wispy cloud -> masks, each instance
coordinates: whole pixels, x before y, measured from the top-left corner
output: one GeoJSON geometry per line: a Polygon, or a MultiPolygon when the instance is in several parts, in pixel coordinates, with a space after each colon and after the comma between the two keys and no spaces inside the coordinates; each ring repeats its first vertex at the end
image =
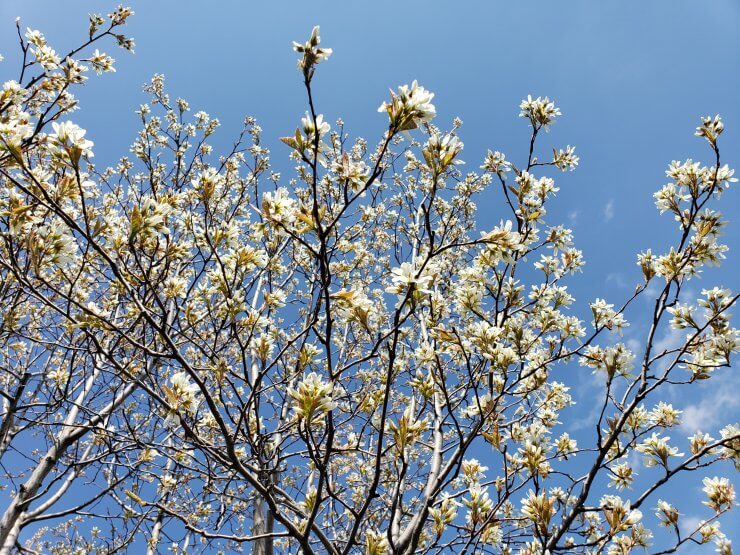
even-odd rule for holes
{"type": "Polygon", "coordinates": [[[604,207],[603,212],[604,219],[608,222],[613,219],[614,215],[614,198],[610,198],[604,207]]]}
{"type": "Polygon", "coordinates": [[[670,327],[666,327],[661,337],[654,341],[652,352],[656,354],[659,354],[665,351],[669,351],[681,347],[685,340],[687,334],[685,330],[677,329],[670,327]]]}
{"type": "Polygon", "coordinates": [[[576,400],[578,411],[578,417],[571,422],[568,422],[568,426],[575,432],[580,432],[589,428],[593,429],[597,422],[601,407],[601,403],[593,400],[603,400],[605,393],[605,388],[606,378],[604,373],[598,372],[591,372],[589,369],[581,367],[577,375],[578,386],[574,390],[574,395],[576,400]]]}
{"type": "Polygon", "coordinates": [[[612,272],[607,275],[606,280],[606,284],[613,284],[617,287],[621,289],[630,289],[630,283],[626,279],[624,274],[620,272],[612,272]]]}
{"type": "Polygon", "coordinates": [[[576,225],[580,216],[580,212],[577,210],[572,210],[574,211],[569,212],[568,217],[569,222],[572,226],[576,225]]]}
{"type": "Polygon", "coordinates": [[[654,304],[656,299],[659,295],[661,290],[661,285],[657,279],[652,279],[649,283],[641,296],[643,301],[644,302],[650,305],[654,304]]]}
{"type": "Polygon", "coordinates": [[[629,349],[634,353],[638,353],[642,350],[643,346],[642,342],[640,340],[633,338],[631,338],[626,340],[626,344],[629,349]]]}
{"type": "Polygon", "coordinates": [[[707,520],[698,516],[691,516],[685,515],[679,520],[680,527],[683,533],[686,534],[692,533],[698,529],[701,524],[707,520]]]}
{"type": "Polygon", "coordinates": [[[736,395],[740,385],[740,379],[725,375],[714,377],[713,387],[695,403],[687,406],[683,409],[681,428],[688,433],[693,433],[697,431],[710,432],[726,424],[727,416],[737,412],[740,407],[740,396],[736,395]]]}

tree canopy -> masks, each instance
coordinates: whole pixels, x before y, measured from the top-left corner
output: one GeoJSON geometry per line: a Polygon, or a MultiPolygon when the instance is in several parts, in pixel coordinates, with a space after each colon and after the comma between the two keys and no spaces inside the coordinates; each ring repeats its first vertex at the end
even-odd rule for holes
{"type": "Polygon", "coordinates": [[[434,94],[415,81],[392,90],[378,110],[387,130],[377,139],[351,138],[342,121],[326,122],[312,86],[330,55],[315,27],[306,42],[293,43],[308,110],[293,134],[281,139],[295,170],[289,177],[274,171],[257,122],[248,116],[230,151],[216,153],[210,143],[220,121],[168,94],[159,74],[144,88],[151,99],[137,110],[142,126],[129,152],[113,168],[94,165],[94,142],[70,119],[78,104],[72,92],[93,72],[115,72],[113,58],[97,49],[111,40],[127,51],[135,45],[122,29],[133,11],[122,6],[106,17],[90,15],[89,36],[65,56],[52,49],[41,32],[17,26],[22,62],[18,78],[5,81],[0,94],[0,392],[0,460],[3,474],[0,513],[0,553],[232,552],[349,554],[474,553],[626,553],[644,548],[664,554],[712,541],[721,553],[731,553],[719,519],[735,506],[732,475],[740,459],[740,429],[734,424],[681,437],[681,408],[673,406],[669,392],[723,377],[740,342],[729,315],[739,296],[722,286],[693,293],[686,284],[723,257],[721,198],[736,178],[720,156],[721,117],[702,117],[697,128],[708,162],[673,162],[666,172],[669,182],[654,193],[657,210],[676,221],[675,241],[668,251],[637,254],[641,276],[629,298],[590,300],[591,321],[578,318],[568,286],[585,263],[569,228],[548,221],[547,203],[559,191],[554,177],[575,170],[580,159],[571,145],[541,153],[538,140],[562,115],[549,97],[526,97],[518,110],[531,135],[515,156],[491,150],[472,170],[462,164],[461,122],[446,130],[437,127],[434,94]],[[701,521],[688,524],[665,485],[693,472],[702,478],[705,496],[701,521]],[[637,347],[621,340],[630,307],[650,295],[649,332],[637,347]],[[572,375],[596,373],[600,385],[594,412],[574,404],[572,375]],[[493,227],[481,227],[476,200],[492,189],[509,216],[493,227]],[[560,422],[564,411],[581,415],[586,436],[560,422]],[[680,329],[679,345],[657,346],[658,333],[680,329]]]}

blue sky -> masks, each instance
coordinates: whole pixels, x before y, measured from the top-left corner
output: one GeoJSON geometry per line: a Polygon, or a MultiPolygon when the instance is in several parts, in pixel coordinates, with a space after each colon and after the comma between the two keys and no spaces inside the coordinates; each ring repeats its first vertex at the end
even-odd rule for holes
{"type": "MultiPolygon", "coordinates": [[[[477,169],[487,148],[501,150],[516,161],[525,156],[528,127],[517,117],[519,100],[528,94],[551,96],[564,113],[540,146],[575,144],[582,163],[576,172],[557,176],[560,192],[550,208],[549,222],[569,224],[587,261],[584,273],[568,283],[582,307],[598,295],[618,304],[631,293],[640,276],[634,254],[648,247],[661,253],[676,235],[674,222],[656,211],[651,195],[666,181],[664,172],[671,159],[711,160],[708,145],[692,135],[701,115],[722,114],[727,128],[720,142],[724,161],[735,167],[740,161],[740,33],[740,3],[733,0],[680,0],[605,2],[503,2],[360,1],[264,2],[130,1],[136,13],[127,30],[137,43],[135,56],[112,47],[108,50],[117,60],[118,73],[95,79],[79,94],[83,109],[74,117],[96,144],[97,164],[112,163],[127,152],[138,126],[134,109],[146,99],[140,88],[155,73],[165,73],[170,94],[186,98],[194,110],[203,109],[223,122],[214,146],[228,147],[246,114],[257,118],[276,167],[287,175],[292,165],[277,137],[291,133],[307,106],[290,41],[306,39],[313,25],[321,24],[323,44],[335,50],[331,60],[320,67],[315,83],[318,108],[331,121],[341,116],[349,132],[376,141],[388,120],[375,110],[391,88],[415,80],[436,94],[437,124],[445,129],[457,115],[465,122],[460,134],[466,146],[463,157],[469,169],[477,169]]],[[[64,50],[86,34],[88,11],[108,12],[115,4],[101,1],[5,0],[0,5],[0,51],[7,59],[0,66],[4,80],[15,77],[17,46],[13,30],[13,18],[21,15],[24,25],[43,30],[56,50],[64,50]]],[[[717,408],[739,420],[738,380],[731,368],[688,400],[675,393],[687,416],[711,433],[718,431],[717,408]]],[[[717,285],[739,289],[740,197],[731,189],[719,208],[731,222],[724,239],[730,248],[729,258],[719,271],[712,270],[690,286],[694,292],[717,285]]],[[[643,338],[647,303],[636,305],[625,341],[643,338]]],[[[498,197],[482,199],[481,214],[497,212],[498,197]]],[[[593,387],[587,378],[579,379],[585,387],[593,387]]]]}

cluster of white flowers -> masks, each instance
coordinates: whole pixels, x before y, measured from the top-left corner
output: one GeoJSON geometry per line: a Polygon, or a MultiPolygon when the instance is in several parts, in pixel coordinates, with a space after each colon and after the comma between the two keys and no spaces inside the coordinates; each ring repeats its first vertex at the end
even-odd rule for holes
{"type": "Polygon", "coordinates": [[[534,100],[530,94],[526,99],[521,102],[520,107],[520,117],[528,118],[533,128],[537,129],[542,128],[546,128],[554,122],[556,117],[562,115],[560,111],[548,97],[538,97],[534,100]]]}
{"type": "Polygon", "coordinates": [[[669,503],[663,500],[659,499],[657,505],[656,515],[659,518],[661,526],[672,527],[676,526],[680,515],[677,509],[669,503]]]}
{"type": "Polygon", "coordinates": [[[720,512],[733,507],[735,500],[735,493],[734,488],[728,479],[723,477],[715,477],[711,478],[707,477],[703,481],[704,486],[703,491],[706,493],[708,500],[703,503],[716,512],[720,512]]]}
{"type": "Polygon", "coordinates": [[[632,487],[633,482],[636,474],[630,464],[626,462],[620,462],[609,467],[612,479],[610,485],[615,487],[620,490],[632,487]]]}
{"type": "Polygon", "coordinates": [[[195,191],[197,191],[200,198],[203,202],[208,203],[214,197],[218,197],[221,193],[226,180],[215,168],[210,167],[200,171],[192,180],[191,183],[195,191]]]}
{"type": "Polygon", "coordinates": [[[480,168],[494,174],[502,175],[511,170],[511,164],[506,159],[505,154],[498,151],[494,151],[488,150],[484,163],[480,168]]]}
{"type": "Polygon", "coordinates": [[[365,555],[387,555],[390,548],[386,533],[377,531],[369,528],[365,533],[365,549],[364,551],[365,555]]]}
{"type": "Polygon", "coordinates": [[[87,60],[92,66],[95,71],[99,74],[106,72],[114,72],[116,71],[114,66],[115,60],[110,56],[95,49],[91,56],[87,60]]]}
{"type": "Polygon", "coordinates": [[[430,515],[433,520],[433,530],[436,536],[440,537],[447,526],[453,522],[457,518],[458,508],[462,505],[446,492],[444,492],[438,505],[429,509],[430,515]]]}
{"type": "Polygon", "coordinates": [[[433,133],[424,146],[422,150],[423,156],[434,176],[438,176],[446,169],[452,165],[462,164],[463,162],[457,158],[458,154],[462,151],[464,145],[456,136],[449,134],[441,136],[437,133],[433,133]]]}
{"type": "Polygon", "coordinates": [[[301,156],[312,159],[315,151],[319,157],[319,161],[324,161],[320,154],[328,148],[323,139],[330,131],[331,127],[329,123],[324,121],[322,113],[314,117],[307,112],[301,120],[301,127],[297,128],[293,136],[286,137],[282,137],[281,141],[295,150],[301,156]]]}
{"type": "Polygon", "coordinates": [[[321,41],[320,36],[320,27],[316,25],[313,29],[308,41],[304,43],[293,42],[293,49],[304,56],[298,61],[298,67],[303,71],[305,75],[309,76],[317,64],[329,58],[332,53],[332,49],[319,47],[321,41]]]}
{"type": "Polygon", "coordinates": [[[331,167],[332,171],[336,175],[337,181],[347,186],[349,190],[356,193],[365,185],[369,176],[369,170],[367,164],[362,160],[353,160],[346,152],[342,157],[334,161],[331,167]]]}
{"type": "Polygon", "coordinates": [[[525,243],[523,243],[521,234],[517,231],[513,231],[513,225],[511,220],[507,220],[488,232],[481,232],[481,236],[480,241],[486,244],[486,248],[480,255],[480,262],[488,266],[494,266],[500,261],[509,263],[513,262],[514,258],[517,254],[525,251],[527,247],[525,243]]]}
{"type": "Polygon", "coordinates": [[[301,119],[303,132],[305,139],[305,143],[312,144],[319,139],[329,133],[331,127],[329,123],[324,121],[322,114],[318,114],[315,119],[315,120],[306,112],[305,116],[301,119]]]}
{"type": "Polygon", "coordinates": [[[390,424],[394,444],[400,455],[403,456],[407,449],[413,445],[422,435],[424,431],[428,428],[428,420],[425,418],[419,418],[416,414],[416,407],[415,398],[412,397],[408,405],[398,420],[390,424]]]}
{"type": "Polygon", "coordinates": [[[581,365],[591,367],[595,371],[600,370],[605,371],[609,378],[617,376],[629,377],[634,364],[634,354],[622,343],[618,343],[612,346],[602,347],[591,345],[587,346],[582,357],[579,362],[581,365]]]}
{"type": "Polygon", "coordinates": [[[387,113],[390,121],[390,129],[394,132],[405,131],[415,129],[422,123],[431,121],[436,115],[436,108],[431,102],[434,96],[414,80],[411,86],[405,85],[400,86],[397,93],[391,92],[391,102],[381,104],[377,111],[387,113]]]}
{"type": "Polygon", "coordinates": [[[553,159],[552,164],[562,171],[568,170],[573,171],[577,166],[580,159],[575,153],[575,147],[568,145],[565,149],[553,150],[553,159]]]}
{"type": "Polygon", "coordinates": [[[326,413],[334,409],[337,405],[332,399],[333,384],[324,381],[322,376],[314,372],[310,372],[301,379],[295,388],[290,387],[287,392],[288,396],[292,399],[292,406],[294,414],[298,419],[306,422],[309,426],[326,413]]]}
{"type": "Polygon", "coordinates": [[[559,190],[554,184],[554,179],[545,176],[537,178],[531,173],[526,170],[517,175],[516,181],[517,187],[511,187],[512,192],[519,198],[519,206],[516,212],[520,220],[527,222],[542,222],[546,213],[545,202],[548,198],[559,190]]]}
{"type": "Polygon", "coordinates": [[[263,194],[261,205],[262,213],[265,219],[274,224],[277,229],[288,227],[295,221],[296,215],[296,201],[290,195],[286,188],[280,187],[274,192],[267,192],[263,194]]]}
{"type": "Polygon", "coordinates": [[[683,412],[676,409],[670,404],[660,401],[653,409],[650,414],[650,418],[653,424],[662,428],[674,427],[680,423],[679,415],[683,412]]]}
{"type": "Polygon", "coordinates": [[[660,466],[669,469],[669,459],[672,457],[681,457],[685,455],[679,452],[678,448],[674,447],[669,444],[670,436],[665,436],[661,437],[656,433],[654,433],[637,445],[636,450],[645,455],[645,466],[649,467],[660,466]]]}
{"type": "Polygon", "coordinates": [[[705,137],[711,145],[715,146],[717,139],[724,129],[724,124],[718,114],[713,117],[709,116],[702,118],[702,125],[696,128],[696,136],[705,137]]]}
{"type": "Polygon", "coordinates": [[[165,422],[166,425],[178,423],[181,415],[193,415],[196,411],[200,401],[198,396],[199,388],[197,384],[192,383],[188,374],[183,370],[172,375],[170,379],[170,387],[163,386],[169,408],[165,422]]]}
{"type": "Polygon", "coordinates": [[[625,319],[623,314],[614,310],[614,304],[608,304],[605,300],[597,298],[590,306],[593,314],[593,324],[595,328],[604,327],[610,330],[620,330],[629,325],[625,319]]]}
{"type": "Polygon", "coordinates": [[[431,289],[438,274],[439,270],[432,262],[424,262],[419,259],[412,263],[406,262],[402,263],[399,267],[392,269],[392,285],[385,290],[389,293],[396,294],[401,301],[408,295],[413,299],[417,299],[425,295],[432,293],[431,289]]]}
{"type": "Polygon", "coordinates": [[[469,524],[474,525],[484,522],[488,519],[489,514],[493,507],[493,502],[488,493],[488,488],[482,485],[478,482],[474,482],[469,485],[467,497],[463,498],[463,504],[468,508],[466,520],[469,524]]]}
{"type": "Polygon", "coordinates": [[[348,289],[331,294],[331,298],[335,300],[335,307],[339,316],[345,320],[359,322],[366,330],[370,330],[374,328],[376,319],[375,304],[369,299],[365,293],[358,289],[348,289]]]}
{"type": "Polygon", "coordinates": [[[70,121],[66,121],[61,123],[53,122],[52,125],[54,133],[49,136],[51,143],[58,149],[57,152],[68,157],[72,164],[77,164],[81,156],[92,157],[93,155],[92,148],[95,143],[85,138],[86,131],[70,121]]]}
{"type": "Polygon", "coordinates": [[[630,501],[623,501],[620,497],[611,495],[606,495],[599,501],[606,520],[611,532],[615,533],[623,531],[638,523],[642,518],[642,512],[637,509],[631,509],[630,501]]]}
{"type": "Polygon", "coordinates": [[[0,117],[0,153],[8,152],[17,159],[21,156],[21,146],[23,141],[31,137],[33,133],[33,127],[30,123],[31,116],[22,109],[22,102],[28,92],[17,82],[12,80],[3,83],[0,99],[1,104],[8,107],[5,111],[4,117],[0,117]]]}
{"type": "Polygon", "coordinates": [[[537,535],[542,535],[547,534],[551,520],[555,512],[555,504],[557,500],[555,497],[548,495],[548,491],[543,491],[538,494],[531,490],[529,490],[526,497],[522,501],[521,513],[524,518],[530,521],[537,535]]]}

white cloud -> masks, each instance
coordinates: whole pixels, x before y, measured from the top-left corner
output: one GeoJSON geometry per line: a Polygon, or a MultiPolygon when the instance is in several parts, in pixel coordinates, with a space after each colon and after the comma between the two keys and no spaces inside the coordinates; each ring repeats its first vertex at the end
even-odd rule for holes
{"type": "Polygon", "coordinates": [[[606,279],[606,283],[609,284],[613,283],[617,287],[621,289],[629,289],[630,285],[625,278],[624,274],[620,272],[612,272],[607,275],[606,279]]]}
{"type": "Polygon", "coordinates": [[[584,367],[580,373],[579,371],[578,385],[574,393],[580,417],[569,423],[570,429],[574,432],[578,432],[595,426],[600,412],[605,390],[606,377],[604,373],[600,372],[587,372],[584,367]]]}
{"type": "Polygon", "coordinates": [[[667,327],[660,338],[653,342],[653,347],[652,351],[653,355],[662,353],[665,351],[669,351],[681,347],[685,340],[687,334],[685,330],[676,329],[671,327],[667,327]]]}
{"type": "MultiPolygon", "coordinates": [[[[707,433],[716,432],[730,422],[726,421],[738,412],[740,408],[740,397],[737,393],[740,383],[740,379],[723,374],[715,377],[711,388],[702,395],[698,402],[687,406],[683,409],[681,428],[688,433],[694,433],[700,431],[707,433]]],[[[693,396],[694,398],[702,393],[698,390],[693,396]]]]}
{"type": "Polygon", "coordinates": [[[681,530],[685,534],[693,533],[705,520],[700,517],[696,516],[683,516],[679,521],[681,530]]]}
{"type": "Polygon", "coordinates": [[[576,225],[578,221],[580,214],[579,210],[574,210],[568,213],[568,219],[570,223],[570,225],[576,225]]]}
{"type": "Polygon", "coordinates": [[[614,215],[614,199],[609,199],[603,210],[603,214],[605,221],[609,221],[613,219],[614,215]]]}
{"type": "Polygon", "coordinates": [[[656,299],[659,295],[664,285],[664,282],[660,282],[656,279],[652,279],[649,283],[641,296],[644,302],[650,305],[654,305],[656,299]]]}

